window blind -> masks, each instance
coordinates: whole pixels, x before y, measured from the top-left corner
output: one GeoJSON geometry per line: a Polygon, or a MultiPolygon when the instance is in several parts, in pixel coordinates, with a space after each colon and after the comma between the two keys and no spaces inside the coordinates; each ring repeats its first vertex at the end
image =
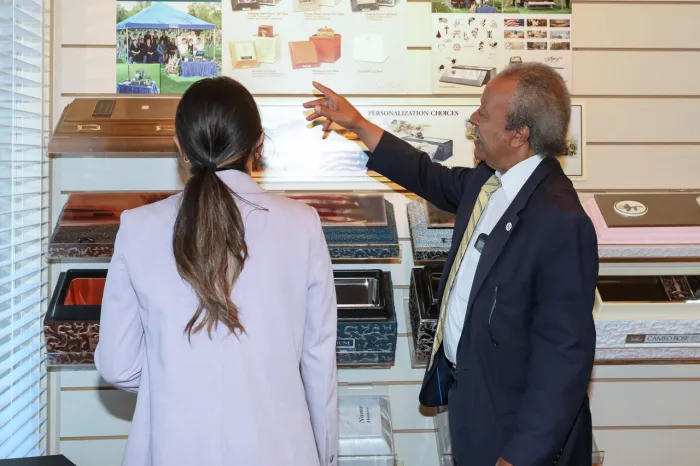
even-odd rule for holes
{"type": "Polygon", "coordinates": [[[48,163],[45,151],[49,121],[49,48],[47,42],[50,23],[49,11],[44,6],[43,0],[1,0],[0,5],[0,459],[43,455],[45,448],[45,364],[43,360],[43,318],[46,308],[48,292],[48,273],[45,256],[48,229],[48,163]]]}

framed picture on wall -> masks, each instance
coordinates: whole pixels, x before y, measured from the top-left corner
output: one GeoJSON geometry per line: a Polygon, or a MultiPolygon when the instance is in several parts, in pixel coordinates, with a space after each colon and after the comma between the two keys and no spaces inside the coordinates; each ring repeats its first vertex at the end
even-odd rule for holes
{"type": "MultiPolygon", "coordinates": [[[[117,0],[116,8],[116,92],[122,94],[181,94],[193,83],[203,78],[221,75],[222,42],[221,37],[221,1],[203,0],[194,2],[180,1],[164,1],[142,2],[117,0]]],[[[258,6],[257,0],[240,0],[241,3],[258,6]]]]}

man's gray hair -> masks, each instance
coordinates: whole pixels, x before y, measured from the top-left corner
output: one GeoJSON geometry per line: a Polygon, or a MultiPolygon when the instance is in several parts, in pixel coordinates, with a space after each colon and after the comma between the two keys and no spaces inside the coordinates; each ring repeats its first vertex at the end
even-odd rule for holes
{"type": "Polygon", "coordinates": [[[567,136],[571,115],[571,98],[565,83],[559,73],[551,67],[541,63],[530,62],[511,65],[499,74],[499,77],[517,80],[518,84],[517,90],[510,104],[506,118],[505,129],[509,131],[526,127],[530,130],[529,145],[535,153],[548,157],[560,156],[566,153],[567,145],[567,136]]]}

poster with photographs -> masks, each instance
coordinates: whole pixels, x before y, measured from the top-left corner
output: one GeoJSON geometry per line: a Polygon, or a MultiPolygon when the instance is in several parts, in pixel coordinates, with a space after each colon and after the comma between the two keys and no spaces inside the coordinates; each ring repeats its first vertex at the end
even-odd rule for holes
{"type": "Polygon", "coordinates": [[[309,93],[313,91],[311,82],[315,80],[332,88],[341,89],[345,93],[379,94],[402,93],[406,82],[405,68],[407,59],[406,32],[406,0],[232,0],[223,4],[224,36],[223,73],[240,81],[254,94],[286,93],[309,93]]]}
{"type": "Polygon", "coordinates": [[[572,71],[573,63],[571,45],[571,2],[565,0],[520,2],[516,0],[507,0],[490,3],[486,0],[446,0],[432,3],[432,62],[431,79],[433,92],[437,94],[480,94],[490,79],[510,64],[528,62],[541,62],[555,67],[572,91],[572,71]]]}
{"type": "Polygon", "coordinates": [[[122,94],[181,94],[193,83],[203,78],[221,75],[222,44],[221,39],[221,1],[196,1],[116,1],[116,92],[122,94]]]}
{"type": "MultiPolygon", "coordinates": [[[[257,173],[268,179],[296,180],[317,178],[327,180],[337,177],[363,178],[367,173],[366,165],[368,158],[367,148],[355,134],[335,125],[325,134],[322,129],[323,119],[308,123],[304,117],[304,111],[297,106],[270,106],[262,105],[260,109],[266,136],[261,166],[257,173]]],[[[468,120],[477,107],[459,106],[441,106],[437,107],[421,106],[402,107],[390,106],[357,106],[358,110],[371,121],[417,148],[424,151],[435,161],[448,166],[473,166],[473,144],[469,141],[468,120]]]]}

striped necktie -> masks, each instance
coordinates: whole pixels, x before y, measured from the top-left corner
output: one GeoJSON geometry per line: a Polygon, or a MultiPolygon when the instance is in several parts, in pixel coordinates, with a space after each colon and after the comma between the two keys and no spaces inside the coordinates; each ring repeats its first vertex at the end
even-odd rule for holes
{"type": "Polygon", "coordinates": [[[430,360],[429,368],[432,368],[435,356],[443,340],[443,335],[446,313],[452,288],[461,264],[466,254],[469,243],[481,216],[487,205],[491,195],[501,187],[500,179],[496,175],[492,175],[482,187],[471,214],[468,225],[459,246],[447,280],[442,298],[439,318],[437,328],[430,360]]]}

